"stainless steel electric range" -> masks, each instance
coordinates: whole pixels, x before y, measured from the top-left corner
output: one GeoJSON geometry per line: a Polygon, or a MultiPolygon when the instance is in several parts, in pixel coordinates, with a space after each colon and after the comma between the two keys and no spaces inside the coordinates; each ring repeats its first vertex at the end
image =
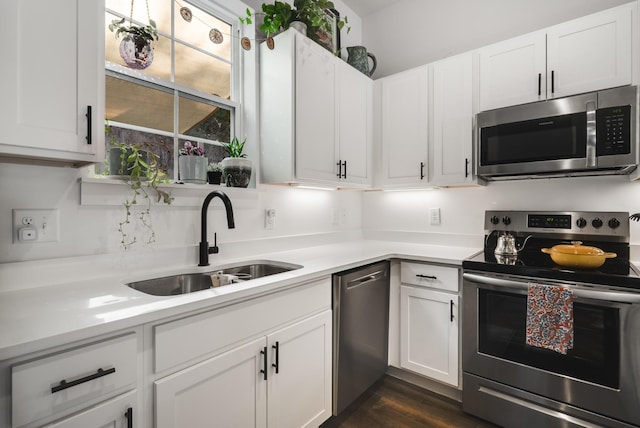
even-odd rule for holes
{"type": "Polygon", "coordinates": [[[629,262],[629,221],[627,212],[553,212],[487,211],[485,215],[485,245],[483,251],[463,262],[463,328],[462,347],[463,369],[463,410],[505,427],[531,428],[602,427],[640,427],[640,272],[629,262]],[[571,291],[573,310],[573,347],[564,354],[557,351],[526,345],[527,296],[530,284],[556,285],[571,291]],[[601,267],[589,269],[568,268],[557,265],[541,249],[576,241],[616,254],[616,258],[608,258],[601,267]]]}

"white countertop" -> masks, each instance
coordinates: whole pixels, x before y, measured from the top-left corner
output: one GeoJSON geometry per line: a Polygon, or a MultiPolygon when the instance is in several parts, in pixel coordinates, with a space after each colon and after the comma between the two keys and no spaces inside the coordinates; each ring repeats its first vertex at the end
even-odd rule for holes
{"type": "Polygon", "coordinates": [[[79,273],[77,280],[55,285],[6,291],[0,293],[0,360],[6,359],[67,343],[143,324],[187,312],[223,306],[241,301],[247,298],[266,294],[341,271],[380,260],[395,258],[458,265],[466,258],[476,253],[479,248],[430,245],[387,241],[358,240],[263,254],[244,259],[210,255],[211,267],[198,267],[194,264],[162,271],[154,270],[153,274],[106,275],[99,277],[86,277],[79,273]],[[301,269],[240,283],[178,296],[161,297],[148,295],[130,288],[123,284],[133,281],[182,273],[214,271],[219,266],[250,260],[271,260],[302,265],[301,269]]]}

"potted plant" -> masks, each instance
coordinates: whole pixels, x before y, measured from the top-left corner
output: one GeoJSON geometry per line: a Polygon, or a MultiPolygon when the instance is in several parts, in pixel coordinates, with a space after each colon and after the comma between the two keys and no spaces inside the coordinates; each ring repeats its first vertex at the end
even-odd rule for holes
{"type": "MultiPolygon", "coordinates": [[[[331,10],[335,7],[333,2],[328,0],[294,0],[293,6],[289,3],[276,0],[274,3],[263,3],[261,6],[263,18],[263,22],[259,25],[259,29],[265,33],[268,37],[282,30],[286,30],[295,22],[300,22],[306,25],[307,33],[311,39],[326,47],[330,47],[325,42],[324,37],[332,32],[332,22],[327,12],[331,10]]],[[[245,17],[240,18],[241,22],[247,24],[253,24],[251,11],[247,8],[245,17]]],[[[348,22],[347,16],[344,19],[338,18],[336,23],[338,30],[343,29],[348,22]]],[[[351,28],[347,27],[347,33],[351,28]]]]}
{"type": "Polygon", "coordinates": [[[220,184],[222,176],[222,167],[218,161],[213,163],[209,163],[208,167],[207,176],[207,180],[209,184],[220,184]]]}
{"type": "Polygon", "coordinates": [[[113,20],[109,25],[109,30],[115,33],[115,37],[119,38],[122,33],[125,33],[119,48],[120,55],[127,66],[131,68],[141,70],[147,68],[152,64],[154,57],[154,52],[152,44],[154,40],[158,41],[158,34],[155,21],[149,19],[149,25],[143,26],[133,25],[130,21],[130,25],[125,25],[125,18],[113,20]]]}
{"type": "Polygon", "coordinates": [[[123,203],[125,210],[124,218],[118,224],[118,230],[121,236],[121,245],[125,250],[138,241],[135,232],[136,224],[140,224],[148,233],[147,244],[155,242],[155,233],[150,220],[151,197],[150,192],[154,193],[159,203],[171,204],[173,197],[166,191],[159,188],[160,184],[168,182],[167,176],[159,167],[158,161],[159,156],[151,151],[142,150],[140,146],[121,143],[116,147],[110,149],[109,169],[111,174],[120,176],[125,179],[132,193],[123,203]],[[144,205],[137,218],[133,216],[132,207],[144,205]],[[113,159],[118,159],[115,163],[113,159]]]}
{"type": "Polygon", "coordinates": [[[204,150],[198,146],[189,141],[185,141],[182,148],[179,151],[179,175],[182,182],[187,183],[206,184],[207,180],[207,171],[208,161],[204,154],[204,150]]]}
{"type": "Polygon", "coordinates": [[[220,163],[223,169],[223,175],[227,187],[241,187],[246,188],[249,184],[252,172],[252,161],[246,158],[246,154],[243,152],[246,141],[246,137],[241,143],[235,136],[230,143],[224,144],[225,149],[228,151],[229,156],[223,159],[220,163]]]}

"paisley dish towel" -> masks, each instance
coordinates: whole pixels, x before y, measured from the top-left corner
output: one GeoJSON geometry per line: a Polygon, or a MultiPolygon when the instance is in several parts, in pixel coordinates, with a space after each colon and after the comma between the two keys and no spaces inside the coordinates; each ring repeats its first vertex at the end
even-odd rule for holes
{"type": "Polygon", "coordinates": [[[574,334],[573,307],[573,294],[570,289],[563,287],[530,283],[528,287],[526,333],[526,345],[549,349],[566,355],[568,350],[573,348],[574,334]]]}

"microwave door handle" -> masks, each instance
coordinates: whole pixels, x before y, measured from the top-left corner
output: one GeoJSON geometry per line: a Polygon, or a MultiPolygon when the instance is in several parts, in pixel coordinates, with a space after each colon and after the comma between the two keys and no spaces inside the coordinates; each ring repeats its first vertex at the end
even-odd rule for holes
{"type": "Polygon", "coordinates": [[[587,130],[586,153],[586,168],[593,168],[597,167],[596,152],[596,105],[595,101],[590,101],[586,103],[586,118],[587,130]]]}

